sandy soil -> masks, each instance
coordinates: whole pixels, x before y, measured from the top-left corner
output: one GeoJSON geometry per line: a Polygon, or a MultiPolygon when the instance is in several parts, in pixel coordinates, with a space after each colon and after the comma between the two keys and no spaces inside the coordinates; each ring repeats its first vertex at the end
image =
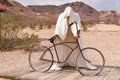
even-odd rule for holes
{"type": "MultiPolygon", "coordinates": [[[[119,38],[120,32],[120,26],[110,25],[106,25],[101,24],[94,26],[89,30],[85,32],[82,31],[81,34],[81,36],[83,40],[84,47],[91,46],[89,47],[94,47],[100,50],[103,54],[105,58],[106,64],[106,66],[115,66],[120,67],[120,57],[119,59],[120,53],[120,36],[119,38]]],[[[28,54],[27,54],[28,52],[21,50],[16,50],[18,51],[14,51],[2,52],[0,54],[0,73],[7,72],[5,71],[10,71],[14,69],[19,69],[20,67],[27,66],[28,64],[28,54]]],[[[34,33],[39,35],[39,37],[49,38],[53,35],[54,31],[54,28],[46,30],[33,30],[35,31],[28,29],[24,30],[24,32],[34,33]]]]}

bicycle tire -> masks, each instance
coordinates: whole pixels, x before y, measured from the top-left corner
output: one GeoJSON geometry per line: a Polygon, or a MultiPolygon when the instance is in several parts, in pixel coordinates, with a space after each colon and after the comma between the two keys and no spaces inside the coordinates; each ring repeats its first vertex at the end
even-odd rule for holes
{"type": "Polygon", "coordinates": [[[85,76],[96,76],[101,73],[105,65],[105,59],[103,55],[98,49],[90,47],[85,47],[87,48],[84,48],[80,51],[82,51],[82,55],[84,58],[85,61],[89,63],[90,63],[91,66],[95,66],[98,68],[94,70],[91,70],[91,69],[84,67],[79,67],[78,65],[79,61],[79,57],[80,55],[77,56],[76,63],[76,68],[79,73],[85,76]],[[83,55],[84,53],[86,54],[86,59],[83,55]]]}
{"type": "Polygon", "coordinates": [[[49,70],[53,64],[53,55],[49,48],[48,48],[45,46],[36,46],[32,48],[29,55],[29,64],[33,71],[45,72],[49,70]]]}

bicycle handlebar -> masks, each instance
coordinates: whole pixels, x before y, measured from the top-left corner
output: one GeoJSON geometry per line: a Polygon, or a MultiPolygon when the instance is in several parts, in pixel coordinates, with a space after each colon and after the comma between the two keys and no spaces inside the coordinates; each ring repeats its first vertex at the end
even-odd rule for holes
{"type": "MultiPolygon", "coordinates": [[[[49,39],[48,40],[52,43],[53,43],[57,36],[55,35],[49,39]]],[[[73,25],[75,22],[77,28],[77,22],[75,21],[73,22],[70,24],[69,23],[69,27],[73,25]]]]}
{"type": "MultiPolygon", "coordinates": [[[[40,41],[48,40],[52,43],[53,43],[57,36],[56,35],[52,36],[52,37],[48,39],[49,38],[40,38],[40,41]]],[[[72,22],[70,25],[69,23],[69,27],[70,27],[75,23],[77,26],[77,22],[76,21],[72,22]]]]}
{"type": "Polygon", "coordinates": [[[76,21],[72,22],[70,25],[69,23],[69,27],[70,27],[75,23],[77,26],[77,22],[76,21]]]}
{"type": "Polygon", "coordinates": [[[55,35],[49,39],[48,39],[52,44],[56,38],[56,35],[55,35]]]}

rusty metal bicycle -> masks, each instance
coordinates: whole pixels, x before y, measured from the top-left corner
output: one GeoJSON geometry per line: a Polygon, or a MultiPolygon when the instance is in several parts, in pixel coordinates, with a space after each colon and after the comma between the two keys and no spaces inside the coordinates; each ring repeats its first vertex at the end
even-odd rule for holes
{"type": "MultiPolygon", "coordinates": [[[[105,65],[105,59],[103,55],[98,49],[91,47],[86,47],[82,49],[80,48],[79,43],[77,38],[76,37],[76,42],[67,42],[55,43],[56,37],[56,36],[51,37],[50,39],[46,39],[46,38],[42,41],[50,41],[48,42],[52,43],[52,45],[48,47],[48,46],[41,45],[35,46],[32,47],[30,51],[29,58],[29,62],[30,66],[33,70],[34,71],[46,72],[49,71],[54,62],[61,63],[62,63],[66,62],[74,51],[78,48],[79,48],[80,53],[77,55],[76,60],[76,65],[75,67],[78,72],[83,75],[97,75],[101,73],[105,65]],[[59,46],[63,46],[69,49],[69,54],[64,61],[60,61],[58,54],[58,50],[57,50],[59,46]],[[79,62],[80,64],[79,59],[80,54],[82,54],[83,59],[91,64],[96,66],[98,68],[94,70],[93,70],[83,67],[79,67],[78,64],[79,62]],[[71,47],[67,44],[76,44],[76,46],[75,47],[71,47]],[[87,57],[87,59],[84,57],[83,53],[86,53],[87,57]]],[[[76,22],[74,22],[69,25],[71,26],[72,24],[76,24],[76,22]]]]}

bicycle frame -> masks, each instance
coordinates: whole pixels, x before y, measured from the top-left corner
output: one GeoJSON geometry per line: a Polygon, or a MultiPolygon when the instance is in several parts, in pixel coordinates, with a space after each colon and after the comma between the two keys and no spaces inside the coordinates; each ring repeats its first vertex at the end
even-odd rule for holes
{"type": "Polygon", "coordinates": [[[72,43],[70,44],[74,43],[75,44],[77,42],[65,42],[57,43],[55,44],[53,41],[53,46],[49,47],[49,49],[53,47],[54,47],[55,53],[57,57],[57,61],[53,61],[55,62],[62,63],[66,62],[72,53],[78,46],[76,44],[76,47],[72,48],[66,44],[64,43],[70,43],[68,44],[72,43]],[[56,47],[56,45],[63,45],[66,46],[71,49],[71,50],[69,54],[63,62],[60,61],[56,47]]]}
{"type": "MultiPolygon", "coordinates": [[[[77,36],[76,38],[76,42],[63,42],[55,44],[54,41],[54,40],[57,38],[53,36],[51,39],[47,39],[50,40],[50,42],[54,45],[49,48],[49,49],[53,47],[54,47],[55,52],[57,59],[58,64],[59,63],[63,63],[66,62],[74,50],[78,47],[80,51],[80,53],[81,53],[83,58],[87,61],[89,60],[86,60],[83,54],[82,53],[82,48],[81,50],[80,46],[77,36]],[[60,45],[61,44],[70,48],[71,50],[69,54],[63,62],[60,61],[57,50],[56,45],[60,45]],[[76,47],[72,48],[69,46],[63,43],[75,43],[73,44],[77,43],[76,47]]],[[[78,33],[78,31],[77,22],[75,21],[73,22],[70,24],[69,23],[69,27],[73,25],[75,23],[77,31],[77,35],[78,33]]],[[[55,60],[54,62],[56,62],[55,60]]]]}
{"type": "Polygon", "coordinates": [[[80,52],[79,54],[82,54],[83,59],[89,62],[84,56],[82,52],[82,49],[81,49],[77,38],[76,41],[77,42],[65,42],[57,43],[55,44],[53,41],[52,44],[54,45],[48,48],[51,49],[53,46],[55,51],[55,52],[57,59],[58,60],[53,62],[62,63],[66,62],[71,55],[74,50],[78,48],[79,48],[80,52]],[[56,45],[64,45],[65,46],[71,49],[71,52],[70,50],[69,54],[63,62],[60,61],[57,50],[56,45]],[[78,44],[73,48],[72,48],[66,44],[64,43],[73,44],[78,44]]]}
{"type": "MultiPolygon", "coordinates": [[[[84,56],[82,52],[82,48],[81,50],[79,42],[78,39],[78,37],[76,37],[76,42],[67,42],[55,43],[54,41],[56,38],[56,36],[51,37],[53,38],[47,39],[42,39],[44,40],[48,40],[54,45],[48,48],[49,50],[54,47],[55,52],[57,59],[57,61],[54,60],[53,62],[62,63],[66,62],[72,53],[76,48],[79,48],[80,53],[78,54],[81,54],[84,60],[89,62],[89,60],[87,60],[84,56]],[[63,45],[71,49],[70,53],[69,54],[63,62],[60,61],[57,50],[56,45],[63,45]],[[78,44],[73,48],[64,43],[68,43],[71,44],[69,43],[73,44],[71,43],[78,44]]],[[[76,21],[72,22],[70,25],[69,23],[69,27],[73,25],[74,23],[76,25],[77,33],[78,34],[77,22],[76,21]]],[[[43,54],[42,58],[44,56],[43,54]]],[[[40,57],[40,59],[41,59],[41,58],[40,57]]]]}
{"type": "MultiPolygon", "coordinates": [[[[84,74],[84,70],[79,67],[77,62],[79,62],[79,58],[81,57],[86,61],[92,64],[92,62],[94,63],[94,61],[92,61],[93,58],[91,58],[90,61],[84,56],[84,51],[89,50],[87,51],[92,50],[98,52],[98,53],[101,57],[102,61],[102,66],[101,64],[102,68],[100,69],[99,69],[96,75],[97,75],[102,71],[105,64],[105,60],[104,57],[101,52],[97,49],[89,47],[83,48],[80,47],[79,39],[80,37],[78,36],[76,37],[74,42],[63,42],[65,41],[57,43],[55,42],[56,36],[53,36],[53,37],[49,39],[45,38],[40,39],[40,41],[46,41],[46,40],[51,42],[52,44],[53,45],[48,47],[46,46],[39,45],[35,47],[37,49],[44,48],[44,49],[43,53],[42,51],[39,52],[43,55],[40,55],[40,58],[38,55],[39,60],[43,60],[49,62],[50,62],[50,66],[48,66],[48,67],[44,72],[48,71],[52,66],[53,64],[53,62],[61,63],[65,63],[70,57],[72,53],[78,53],[76,56],[76,65],[75,65],[78,72],[82,74],[82,75],[86,75],[84,74]],[[60,47],[64,46],[63,48],[67,47],[66,48],[68,52],[64,54],[67,54],[66,58],[62,61],[60,61],[59,55],[57,49],[61,49],[60,48],[56,46],[62,46],[60,47]],[[50,56],[50,60],[48,56],[48,55],[45,54],[49,53],[51,57],[50,56]],[[55,60],[53,54],[55,55],[56,55],[56,59],[55,60]],[[68,44],[73,44],[73,46],[72,46],[68,44]],[[48,57],[44,57],[44,55],[46,56],[48,57]],[[77,49],[77,51],[74,50],[77,49]],[[83,72],[81,71],[82,69],[83,71],[83,72]],[[51,52],[53,51],[53,53],[51,52]]],[[[30,50],[29,59],[29,63],[31,67],[34,71],[38,69],[34,68],[36,66],[32,66],[35,64],[32,64],[32,59],[31,61],[32,57],[31,59],[33,49],[33,47],[31,51],[30,50]]],[[[77,23],[75,22],[73,23],[71,23],[70,26],[75,23],[77,27],[77,23]]],[[[89,53],[90,52],[85,52],[85,53],[89,53]]],[[[100,64],[96,64],[94,65],[98,65],[100,64]]],[[[91,52],[90,55],[91,57],[91,52]]],[[[33,61],[34,63],[34,58],[33,61]]]]}

